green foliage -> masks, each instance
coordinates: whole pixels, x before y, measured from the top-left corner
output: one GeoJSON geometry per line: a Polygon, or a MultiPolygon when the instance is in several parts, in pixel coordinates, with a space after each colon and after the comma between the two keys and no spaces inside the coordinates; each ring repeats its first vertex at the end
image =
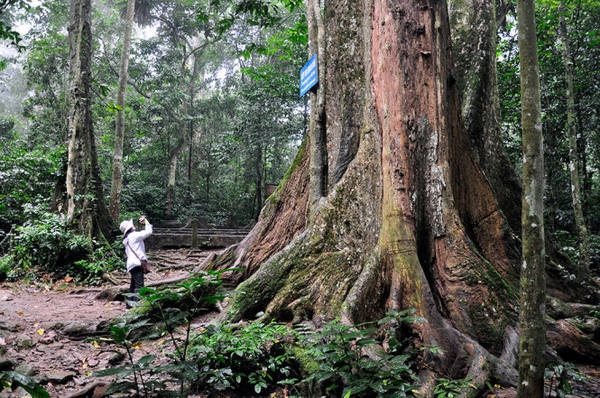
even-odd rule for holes
{"type": "Polygon", "coordinates": [[[115,256],[113,248],[98,246],[90,239],[78,233],[73,229],[69,227],[65,216],[61,214],[45,212],[42,206],[26,205],[24,207],[24,213],[27,219],[23,225],[16,228],[9,252],[0,260],[0,269],[5,269],[8,279],[17,279],[22,278],[35,279],[47,275],[56,280],[66,276],[72,276],[77,282],[97,283],[103,274],[120,266],[120,259],[115,256]]]}
{"type": "Polygon", "coordinates": [[[438,378],[436,381],[436,385],[434,389],[434,398],[455,398],[459,396],[466,388],[473,388],[470,383],[471,379],[468,377],[464,379],[458,379],[454,380],[445,378],[438,378]]]}
{"type": "Polygon", "coordinates": [[[125,366],[106,370],[96,373],[100,376],[116,376],[115,382],[110,388],[109,392],[125,392],[135,389],[139,395],[147,396],[151,392],[160,391],[163,396],[186,396],[192,382],[197,379],[199,370],[196,361],[188,358],[192,320],[194,315],[203,310],[206,304],[213,304],[224,297],[212,294],[220,283],[219,272],[201,272],[195,276],[173,287],[157,289],[145,287],[140,290],[140,295],[143,299],[142,304],[121,323],[110,328],[113,341],[126,349],[129,361],[125,366]],[[136,361],[133,357],[133,345],[135,340],[162,336],[168,335],[173,350],[170,356],[171,362],[164,366],[154,366],[155,356],[146,356],[136,361]],[[172,386],[179,384],[179,395],[172,391],[172,386]],[[182,337],[178,328],[184,324],[185,332],[182,337]],[[156,375],[161,375],[160,381],[157,379],[156,375]],[[152,324],[159,321],[159,325],[152,324]]]}
{"type": "Polygon", "coordinates": [[[58,278],[66,276],[65,269],[76,261],[86,258],[92,251],[91,241],[77,234],[67,226],[66,216],[59,214],[44,212],[41,206],[24,205],[24,210],[28,218],[24,225],[18,227],[14,237],[11,252],[17,262],[14,272],[19,276],[27,276],[34,277],[35,272],[55,273],[58,278]]]}
{"type": "Polygon", "coordinates": [[[576,370],[575,366],[569,363],[549,363],[545,370],[545,378],[549,387],[548,396],[556,396],[560,398],[564,398],[569,394],[573,393],[571,382],[571,380],[579,381],[584,380],[587,376],[584,375],[576,370]]]}
{"type": "Polygon", "coordinates": [[[28,143],[18,138],[14,131],[9,130],[0,135],[0,241],[13,226],[23,224],[28,216],[28,211],[24,211],[24,207],[37,203],[48,203],[51,197],[57,177],[61,174],[61,162],[64,153],[62,149],[55,149],[46,147],[32,148],[28,147],[28,143]]]}
{"type": "Polygon", "coordinates": [[[145,374],[152,372],[153,367],[151,366],[155,358],[152,354],[144,356],[138,360],[134,360],[133,353],[133,344],[130,338],[131,332],[147,326],[147,321],[143,321],[129,324],[125,322],[111,326],[110,331],[113,341],[125,348],[129,362],[125,366],[102,370],[94,374],[99,377],[108,376],[118,376],[119,381],[113,384],[106,393],[124,392],[132,390],[136,391],[136,396],[141,396],[143,390],[143,396],[147,397],[149,389],[153,389],[157,387],[165,387],[162,382],[144,380],[145,374]],[[133,381],[127,378],[133,374],[133,381]]]}
{"type": "Polygon", "coordinates": [[[306,378],[305,382],[321,385],[330,396],[401,397],[415,396],[414,391],[417,387],[418,379],[412,368],[415,358],[414,350],[408,350],[395,335],[401,322],[422,322],[422,319],[413,317],[409,310],[397,313],[392,313],[380,321],[379,325],[389,324],[389,349],[384,350],[373,336],[377,329],[370,324],[355,326],[344,325],[338,320],[329,323],[318,333],[304,336],[301,345],[309,347],[308,351],[319,368],[306,378]]]}
{"type": "MultiPolygon", "coordinates": [[[[563,254],[568,257],[570,261],[576,264],[579,258],[579,245],[577,236],[568,231],[559,230],[554,233],[554,235],[557,245],[561,252],[563,254]]],[[[591,268],[592,273],[600,270],[600,235],[592,234],[589,237],[589,252],[591,268]]]]}
{"type": "MultiPolygon", "coordinates": [[[[24,50],[25,47],[20,44],[22,39],[20,33],[14,30],[4,17],[0,22],[0,39],[9,41],[10,43],[20,51],[24,50]]],[[[3,0],[0,4],[0,17],[7,13],[11,8],[19,8],[25,10],[29,10],[29,5],[27,1],[23,0],[3,0]]],[[[0,63],[0,70],[2,70],[4,65],[3,63],[0,63]]]]}
{"type": "Polygon", "coordinates": [[[267,324],[260,322],[254,322],[241,327],[227,326],[210,326],[203,332],[194,336],[191,342],[190,352],[195,358],[198,368],[198,377],[194,384],[198,391],[214,389],[221,391],[230,390],[246,395],[260,394],[264,395],[269,389],[278,384],[289,384],[294,381],[293,362],[291,356],[284,346],[284,342],[293,336],[292,330],[286,326],[273,323],[267,324]]]}
{"type": "Polygon", "coordinates": [[[48,392],[38,384],[30,377],[15,371],[0,371],[0,393],[6,388],[9,388],[13,391],[19,387],[23,388],[33,398],[49,398],[50,396],[48,392]]]}
{"type": "MultiPolygon", "coordinates": [[[[334,321],[328,324],[319,333],[308,330],[298,332],[285,325],[260,321],[239,325],[209,325],[192,332],[191,319],[204,307],[224,298],[211,292],[220,284],[219,273],[204,273],[172,288],[153,289],[145,288],[139,292],[143,299],[141,306],[129,315],[130,320],[111,327],[111,336],[115,342],[125,347],[130,362],[124,366],[97,372],[98,376],[117,376],[109,391],[115,392],[133,389],[144,396],[157,393],[162,394],[169,388],[172,396],[186,396],[191,393],[235,392],[244,396],[264,396],[282,385],[297,391],[313,386],[332,396],[413,396],[418,379],[412,368],[418,354],[406,340],[399,339],[399,333],[404,324],[425,321],[409,310],[390,314],[381,320],[353,327],[334,321]],[[153,355],[135,361],[131,350],[135,340],[144,337],[157,337],[166,334],[173,350],[168,364],[157,366],[153,355]],[[380,329],[374,326],[385,327],[389,349],[384,350],[375,336],[380,329]],[[172,391],[175,384],[180,386],[178,395],[172,391]],[[162,326],[152,325],[152,319],[162,322],[162,326]]],[[[439,386],[448,395],[462,384],[458,381],[446,381],[439,386]]]]}

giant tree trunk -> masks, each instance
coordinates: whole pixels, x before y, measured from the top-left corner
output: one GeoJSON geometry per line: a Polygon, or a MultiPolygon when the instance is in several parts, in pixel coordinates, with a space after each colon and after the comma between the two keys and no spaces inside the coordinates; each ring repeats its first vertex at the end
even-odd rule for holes
{"type": "Polygon", "coordinates": [[[81,232],[91,237],[110,237],[114,231],[114,225],[111,221],[105,201],[98,165],[91,110],[92,100],[90,88],[91,78],[92,43],[91,26],[91,0],[72,0],[71,5],[71,11],[69,31],[70,49],[70,112],[68,120],[68,131],[69,135],[66,183],[67,201],[67,216],[71,223],[76,224],[81,232]]]}
{"type": "MultiPolygon", "coordinates": [[[[315,204],[310,139],[304,142],[289,172],[264,207],[257,225],[241,244],[231,248],[209,265],[214,268],[241,267],[245,272],[233,272],[227,277],[241,294],[235,296],[225,315],[233,320],[252,319],[264,311],[265,317],[294,322],[311,320],[317,324],[338,317],[351,324],[381,318],[387,311],[413,308],[429,322],[414,326],[412,331],[421,343],[439,345],[446,354],[428,357],[428,368],[442,373],[447,377],[463,377],[468,373],[479,386],[491,376],[516,385],[517,375],[513,366],[497,358],[515,349],[514,345],[503,346],[503,336],[517,323],[519,249],[491,190],[470,149],[468,138],[461,128],[460,107],[452,71],[447,10],[444,2],[398,2],[381,1],[349,2],[334,0],[327,2],[324,16],[326,51],[318,66],[325,69],[317,90],[324,96],[327,151],[328,190],[315,204]]],[[[433,376],[424,371],[424,393],[431,393],[433,376]]]]}

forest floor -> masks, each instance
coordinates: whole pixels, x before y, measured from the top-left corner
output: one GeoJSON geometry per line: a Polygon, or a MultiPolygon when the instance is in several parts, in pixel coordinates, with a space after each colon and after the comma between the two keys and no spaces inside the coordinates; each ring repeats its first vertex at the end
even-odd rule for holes
{"type": "MultiPolygon", "coordinates": [[[[95,337],[96,329],[105,329],[104,324],[125,314],[127,310],[124,302],[115,300],[115,292],[127,289],[130,275],[125,272],[115,272],[110,275],[114,282],[95,287],[84,287],[75,285],[69,280],[61,280],[51,284],[25,285],[5,282],[0,284],[0,371],[13,369],[30,376],[44,387],[53,398],[93,396],[91,391],[84,395],[83,390],[93,390],[94,386],[102,388],[111,377],[100,378],[93,375],[95,371],[124,364],[115,362],[115,358],[120,358],[125,349],[116,345],[104,334],[95,337]]],[[[146,286],[185,277],[209,255],[212,251],[161,250],[148,253],[154,271],[144,276],[146,286]]],[[[134,346],[135,358],[151,353],[174,351],[162,340],[143,342],[134,346]]],[[[29,396],[20,388],[13,392],[5,390],[0,393],[0,397],[21,398],[29,396]]]]}
{"type": "MultiPolygon", "coordinates": [[[[123,348],[116,346],[106,335],[94,337],[95,332],[102,324],[122,315],[127,311],[124,302],[115,300],[113,295],[107,295],[105,290],[125,289],[130,281],[127,273],[112,273],[116,283],[95,287],[80,287],[67,280],[57,281],[51,285],[24,285],[17,283],[0,283],[0,371],[15,368],[20,372],[31,376],[44,387],[51,397],[92,397],[94,393],[100,393],[108,384],[110,377],[100,378],[94,375],[94,371],[122,365],[122,356],[115,362],[116,353],[124,353],[123,348]]],[[[185,277],[212,252],[177,250],[169,251],[164,250],[149,253],[154,268],[152,273],[146,275],[146,285],[185,277]]],[[[579,367],[583,380],[572,383],[575,388],[573,394],[566,397],[600,397],[600,364],[596,366],[585,366],[579,367]]],[[[164,339],[142,341],[134,346],[135,358],[151,353],[163,358],[173,350],[164,339]]],[[[12,392],[7,390],[0,392],[0,397],[21,398],[29,396],[23,389],[12,392]]],[[[487,397],[515,397],[515,392],[511,389],[497,390],[487,397]]],[[[192,328],[199,328],[211,318],[205,318],[194,321],[192,328]]]]}

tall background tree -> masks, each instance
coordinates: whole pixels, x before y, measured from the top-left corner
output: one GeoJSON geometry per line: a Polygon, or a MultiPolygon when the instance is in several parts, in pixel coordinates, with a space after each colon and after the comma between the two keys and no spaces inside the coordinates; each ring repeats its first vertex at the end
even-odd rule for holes
{"type": "Polygon", "coordinates": [[[535,3],[531,0],[520,0],[517,5],[521,75],[523,166],[522,223],[522,250],[520,315],[519,374],[518,397],[544,397],[545,349],[546,345],[545,310],[546,287],[545,282],[545,247],[543,202],[544,190],[544,155],[541,113],[539,68],[537,50],[537,38],[535,22],[535,3]]]}
{"type": "Polygon", "coordinates": [[[135,9],[135,0],[128,0],[126,4],[125,19],[125,27],[123,37],[121,59],[118,86],[116,97],[116,115],[115,132],[113,161],[109,209],[113,220],[118,221],[120,210],[120,195],[122,187],[123,151],[123,146],[125,131],[125,98],[127,86],[131,39],[134,21],[135,9]]]}
{"type": "Polygon", "coordinates": [[[80,231],[89,237],[111,237],[114,231],[114,225],[111,221],[105,201],[102,182],[97,157],[92,115],[91,75],[92,55],[91,0],[76,0],[71,3],[71,13],[69,29],[70,56],[69,69],[70,85],[68,130],[69,134],[67,171],[66,176],[66,210],[67,218],[77,225],[80,231]]]}

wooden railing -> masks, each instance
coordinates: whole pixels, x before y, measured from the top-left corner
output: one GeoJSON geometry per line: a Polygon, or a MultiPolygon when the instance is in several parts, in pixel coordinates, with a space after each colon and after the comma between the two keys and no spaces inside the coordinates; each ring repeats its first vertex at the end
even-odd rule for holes
{"type": "Polygon", "coordinates": [[[146,246],[149,250],[154,249],[179,248],[208,249],[224,248],[239,242],[243,240],[250,230],[249,228],[208,227],[199,227],[192,223],[191,225],[180,227],[153,227],[153,233],[146,241],[146,246]]]}

